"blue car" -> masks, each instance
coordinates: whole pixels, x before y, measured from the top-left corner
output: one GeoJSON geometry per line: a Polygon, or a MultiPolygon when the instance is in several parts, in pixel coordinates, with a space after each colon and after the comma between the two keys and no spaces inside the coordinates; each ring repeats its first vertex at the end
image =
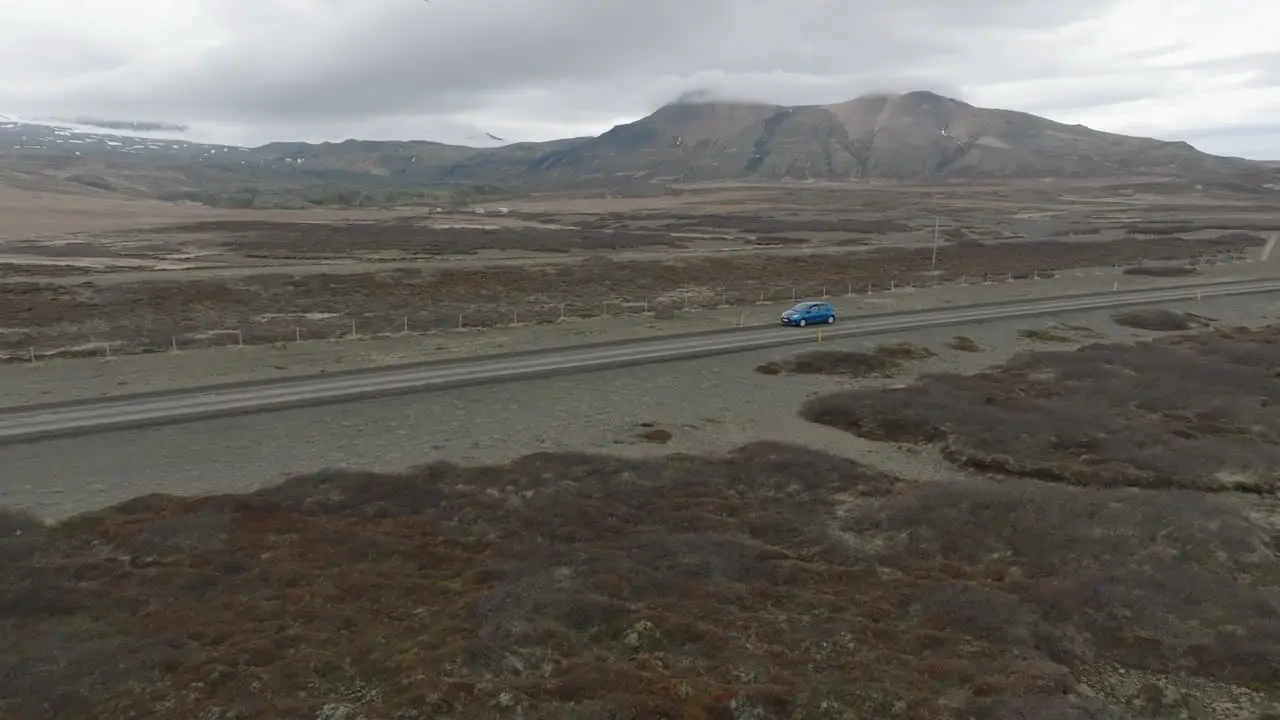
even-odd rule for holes
{"type": "Polygon", "coordinates": [[[815,324],[833,324],[836,320],[837,315],[834,309],[830,304],[823,302],[810,301],[800,303],[783,313],[780,319],[782,325],[802,327],[815,324]]]}

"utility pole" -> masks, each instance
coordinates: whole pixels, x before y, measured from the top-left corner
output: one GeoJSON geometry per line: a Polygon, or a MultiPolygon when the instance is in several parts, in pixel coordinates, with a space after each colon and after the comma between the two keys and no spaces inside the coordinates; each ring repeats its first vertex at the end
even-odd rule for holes
{"type": "Polygon", "coordinates": [[[939,230],[940,218],[935,216],[935,228],[933,240],[931,266],[931,270],[936,270],[937,256],[939,237],[939,230]]]}

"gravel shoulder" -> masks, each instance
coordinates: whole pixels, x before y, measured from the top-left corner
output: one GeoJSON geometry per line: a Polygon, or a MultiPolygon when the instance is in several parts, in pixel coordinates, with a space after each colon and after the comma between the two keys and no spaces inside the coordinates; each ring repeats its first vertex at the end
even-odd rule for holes
{"type": "MultiPolygon", "coordinates": [[[[1105,311],[1006,321],[825,342],[823,348],[865,349],[880,343],[909,342],[937,351],[936,358],[911,363],[894,378],[852,380],[810,376],[765,376],[753,371],[757,366],[799,351],[803,346],[394,398],[64,439],[0,448],[0,499],[52,519],[155,492],[189,495],[246,491],[327,466],[395,470],[438,459],[472,463],[503,462],[534,451],[586,451],[645,457],[669,452],[720,453],[754,440],[788,441],[850,457],[909,478],[954,477],[957,473],[929,451],[863,440],[843,432],[805,422],[795,412],[806,398],[840,388],[908,382],[919,373],[972,372],[1002,362],[1019,350],[1062,348],[1103,340],[1125,342],[1151,337],[1152,333],[1117,327],[1105,311]],[[1019,331],[1057,324],[1088,328],[1067,344],[1028,341],[1019,331]],[[977,352],[954,351],[945,346],[956,334],[972,338],[981,349],[977,352]],[[651,429],[669,430],[672,439],[663,445],[639,438],[651,429]]],[[[1261,325],[1280,315],[1280,296],[1263,295],[1174,304],[1227,325],[1261,325]]]]}
{"type": "MultiPolygon", "coordinates": [[[[240,347],[232,346],[133,356],[44,360],[33,364],[13,363],[0,365],[0,407],[91,398],[229,382],[301,376],[354,368],[372,367],[509,352],[566,347],[589,343],[721,329],[739,324],[771,323],[791,302],[681,313],[674,318],[658,319],[651,316],[617,316],[569,321],[551,325],[530,325],[344,340],[321,340],[240,347]]],[[[1011,300],[1188,284],[1186,278],[1159,278],[1119,275],[1109,268],[1067,272],[1054,279],[926,288],[831,298],[839,311],[846,316],[1011,300]]],[[[1275,262],[1254,262],[1206,268],[1198,282],[1252,279],[1275,275],[1275,262]]]]}

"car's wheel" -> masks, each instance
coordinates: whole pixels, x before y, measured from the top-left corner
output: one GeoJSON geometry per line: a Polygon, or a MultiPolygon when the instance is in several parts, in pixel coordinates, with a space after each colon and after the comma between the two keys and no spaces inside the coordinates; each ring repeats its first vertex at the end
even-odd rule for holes
{"type": "Polygon", "coordinates": [[[797,325],[801,327],[802,327],[806,326],[807,322],[806,320],[802,318],[798,321],[797,325]]]}
{"type": "Polygon", "coordinates": [[[830,315],[826,320],[827,325],[828,324],[832,324],[834,323],[836,319],[834,315],[830,315]]]}

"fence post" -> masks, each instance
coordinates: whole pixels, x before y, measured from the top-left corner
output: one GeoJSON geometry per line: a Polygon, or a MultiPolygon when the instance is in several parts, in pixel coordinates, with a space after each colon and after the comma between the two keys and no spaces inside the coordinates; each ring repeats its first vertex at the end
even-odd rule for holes
{"type": "Polygon", "coordinates": [[[236,330],[237,338],[237,347],[244,347],[242,331],[238,329],[236,330]]]}
{"type": "Polygon", "coordinates": [[[867,294],[869,295],[873,294],[873,283],[869,281],[867,285],[867,294]]]}
{"type": "Polygon", "coordinates": [[[797,297],[796,292],[796,290],[793,286],[792,293],[792,301],[795,302],[797,297]]]}
{"type": "Polygon", "coordinates": [[[357,336],[356,321],[355,319],[352,319],[351,324],[351,337],[354,338],[357,336]]]}
{"type": "Polygon", "coordinates": [[[567,303],[561,303],[560,308],[561,312],[560,313],[560,320],[566,320],[566,313],[567,303]]]}
{"type": "Polygon", "coordinates": [[[760,299],[759,301],[762,305],[765,301],[765,291],[761,291],[760,294],[760,299]]]}
{"type": "Polygon", "coordinates": [[[889,291],[894,291],[896,288],[896,282],[895,280],[891,280],[889,291]]]}
{"type": "Polygon", "coordinates": [[[684,296],[684,310],[689,310],[689,296],[687,292],[684,296]]]}
{"type": "Polygon", "coordinates": [[[853,292],[853,282],[849,280],[848,285],[848,290],[847,295],[848,297],[852,297],[854,293],[853,292]]]}
{"type": "Polygon", "coordinates": [[[458,321],[458,329],[463,329],[464,323],[464,319],[466,312],[459,312],[458,321]]]}
{"type": "Polygon", "coordinates": [[[403,319],[403,331],[406,336],[409,332],[409,321],[407,315],[403,319]]]}
{"type": "Polygon", "coordinates": [[[822,299],[827,299],[829,296],[827,290],[827,286],[823,284],[822,289],[822,299]]]}
{"type": "Polygon", "coordinates": [[[607,318],[608,314],[608,307],[609,301],[602,302],[602,316],[607,318]]]}
{"type": "Polygon", "coordinates": [[[295,326],[295,343],[301,343],[301,336],[300,327],[295,326]]]}
{"type": "Polygon", "coordinates": [[[110,359],[111,355],[111,344],[109,341],[104,344],[105,348],[105,356],[110,359]]]}
{"type": "Polygon", "coordinates": [[[1038,280],[1039,278],[1038,274],[1038,270],[1033,269],[1033,280],[1038,280]]]}
{"type": "Polygon", "coordinates": [[[518,309],[512,311],[512,326],[518,325],[518,309]]]}
{"type": "Polygon", "coordinates": [[[646,315],[649,311],[649,302],[647,296],[643,302],[643,311],[646,315]]]}
{"type": "Polygon", "coordinates": [[[29,355],[30,363],[35,365],[36,360],[36,356],[34,351],[34,347],[29,347],[29,355]]]}
{"type": "Polygon", "coordinates": [[[722,300],[721,307],[728,307],[727,298],[727,292],[722,290],[722,300]]]}
{"type": "Polygon", "coordinates": [[[171,348],[174,353],[178,352],[178,345],[176,339],[176,335],[171,335],[171,348]]]}

